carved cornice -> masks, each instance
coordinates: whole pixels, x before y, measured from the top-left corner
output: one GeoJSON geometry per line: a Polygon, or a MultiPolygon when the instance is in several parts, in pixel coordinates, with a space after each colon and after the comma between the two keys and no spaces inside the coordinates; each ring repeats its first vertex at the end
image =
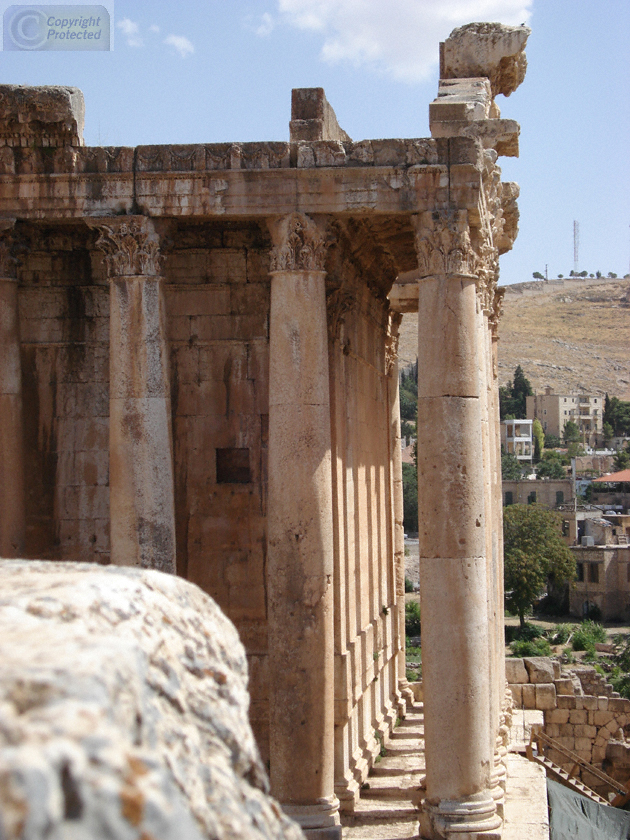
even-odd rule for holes
{"type": "Polygon", "coordinates": [[[415,233],[415,242],[420,278],[435,275],[469,275],[473,273],[471,263],[473,259],[467,211],[447,209],[445,210],[427,211],[411,217],[415,233]]]}
{"type": "Polygon", "coordinates": [[[398,358],[399,332],[399,328],[402,321],[402,313],[398,312],[390,311],[387,334],[385,342],[385,371],[388,376],[391,373],[398,358]]]}
{"type": "Polygon", "coordinates": [[[503,303],[505,292],[505,287],[500,287],[496,286],[494,290],[489,321],[491,327],[493,339],[498,340],[498,329],[500,318],[502,314],[503,303]]]}
{"type": "Polygon", "coordinates": [[[269,225],[273,242],[273,247],[271,252],[270,271],[324,271],[328,242],[325,233],[317,222],[304,214],[294,213],[277,220],[271,221],[269,225]]]}
{"type": "Polygon", "coordinates": [[[160,276],[163,257],[160,253],[159,238],[155,230],[152,220],[144,216],[129,216],[125,217],[109,217],[105,219],[86,219],[87,225],[100,233],[95,245],[105,253],[105,261],[109,278],[128,276],[160,276]]]}
{"type": "Polygon", "coordinates": [[[17,259],[15,255],[15,238],[13,230],[15,219],[8,220],[0,220],[0,278],[5,279],[17,279],[17,259]]]}

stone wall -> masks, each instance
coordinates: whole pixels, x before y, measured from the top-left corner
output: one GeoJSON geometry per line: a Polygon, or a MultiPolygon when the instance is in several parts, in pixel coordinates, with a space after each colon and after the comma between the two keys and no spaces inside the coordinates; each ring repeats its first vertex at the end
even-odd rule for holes
{"type": "MultiPolygon", "coordinates": [[[[601,768],[606,756],[607,744],[612,740],[623,740],[630,732],[630,700],[621,697],[594,668],[585,666],[562,666],[556,661],[543,657],[506,659],[506,674],[514,700],[515,709],[538,709],[544,711],[544,732],[563,746],[576,753],[587,762],[601,768]]],[[[568,770],[572,766],[561,753],[550,748],[548,756],[552,761],[568,770]]],[[[595,778],[582,778],[585,782],[595,789],[598,783],[595,778]]]]}

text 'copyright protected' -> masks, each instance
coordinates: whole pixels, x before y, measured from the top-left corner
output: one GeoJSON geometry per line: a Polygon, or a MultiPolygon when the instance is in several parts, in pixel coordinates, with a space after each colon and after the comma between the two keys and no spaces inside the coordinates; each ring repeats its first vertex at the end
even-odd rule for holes
{"type": "Polygon", "coordinates": [[[110,16],[108,10],[102,5],[11,5],[5,11],[3,17],[3,50],[8,51],[40,51],[63,50],[82,51],[87,50],[110,51],[110,16]]]}

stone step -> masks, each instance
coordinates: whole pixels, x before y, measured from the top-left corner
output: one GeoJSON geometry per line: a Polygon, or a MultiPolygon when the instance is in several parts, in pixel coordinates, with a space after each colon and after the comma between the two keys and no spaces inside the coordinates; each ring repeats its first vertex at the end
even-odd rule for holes
{"type": "Polygon", "coordinates": [[[423,754],[416,757],[404,755],[385,755],[372,769],[370,775],[375,777],[390,776],[399,776],[411,773],[425,773],[425,763],[423,754]]]}
{"type": "Polygon", "coordinates": [[[420,781],[424,774],[418,773],[406,773],[405,775],[385,776],[379,777],[370,775],[368,783],[369,787],[363,786],[361,792],[361,798],[365,800],[383,799],[408,800],[416,800],[421,796],[420,789],[420,781]]]}
{"type": "Polygon", "coordinates": [[[381,800],[361,800],[353,813],[345,813],[340,816],[343,826],[351,827],[361,825],[389,825],[395,822],[419,822],[419,813],[417,808],[413,807],[408,800],[391,800],[385,802],[381,800]]]}
{"type": "Polygon", "coordinates": [[[419,828],[417,817],[412,820],[392,821],[383,826],[372,824],[360,825],[343,828],[343,836],[344,840],[407,840],[407,838],[417,838],[419,835],[419,828]]]}

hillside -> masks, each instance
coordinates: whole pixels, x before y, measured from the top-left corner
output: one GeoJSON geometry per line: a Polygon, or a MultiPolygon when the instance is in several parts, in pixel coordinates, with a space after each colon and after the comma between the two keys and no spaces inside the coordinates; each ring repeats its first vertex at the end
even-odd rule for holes
{"type": "MultiPolygon", "coordinates": [[[[582,390],[591,393],[606,393],[630,401],[630,279],[607,280],[571,280],[523,283],[507,287],[499,333],[499,383],[504,384],[512,378],[516,366],[520,363],[535,392],[542,392],[548,384],[555,393],[570,393],[582,390]]],[[[401,327],[399,353],[401,369],[415,360],[417,355],[417,324],[415,315],[405,315],[401,327]]]]}

